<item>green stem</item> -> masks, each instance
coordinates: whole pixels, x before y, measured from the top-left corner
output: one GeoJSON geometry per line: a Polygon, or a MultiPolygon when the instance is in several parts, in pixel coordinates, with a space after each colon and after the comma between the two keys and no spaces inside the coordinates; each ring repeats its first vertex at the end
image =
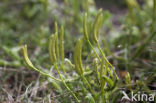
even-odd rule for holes
{"type": "Polygon", "coordinates": [[[106,63],[109,64],[109,65],[112,69],[114,74],[115,74],[116,79],[118,79],[118,77],[113,66],[111,64],[107,59],[100,46],[98,42],[97,41],[98,50],[99,48],[100,52],[102,55],[106,63]]]}
{"type": "Polygon", "coordinates": [[[59,64],[64,74],[66,74],[66,69],[65,71],[64,66],[62,62],[64,62],[62,61],[60,62],[59,63],[59,64]]]}
{"type": "Polygon", "coordinates": [[[71,90],[66,83],[62,77],[60,73],[56,63],[55,62],[54,66],[56,69],[58,73],[60,78],[62,81],[64,85],[70,93],[71,93],[78,103],[79,103],[79,99],[77,97],[73,92],[72,90],[71,92],[71,90]]]}
{"type": "Polygon", "coordinates": [[[50,75],[49,74],[42,71],[34,67],[30,67],[41,74],[51,78],[57,81],[61,81],[61,80],[54,77],[50,75]]]}
{"type": "Polygon", "coordinates": [[[101,60],[93,46],[89,40],[87,40],[87,41],[94,52],[100,62],[101,62],[101,60]]]}
{"type": "MultiPolygon", "coordinates": [[[[105,97],[104,93],[105,95],[104,90],[100,90],[102,91],[102,97],[101,95],[102,99],[102,103],[105,103],[105,97]]],[[[101,89],[102,89],[102,88],[101,87],[101,89]]]]}
{"type": "Polygon", "coordinates": [[[101,95],[102,99],[102,102],[104,103],[105,99],[104,89],[105,83],[105,82],[102,78],[104,65],[104,59],[102,59],[102,61],[100,71],[100,83],[101,89],[101,93],[102,97],[101,95]]]}
{"type": "Polygon", "coordinates": [[[98,82],[100,82],[100,74],[98,70],[98,64],[95,64],[96,71],[98,82]]]}
{"type": "MultiPolygon", "coordinates": [[[[66,83],[73,82],[81,78],[82,77],[78,76],[77,77],[70,79],[66,79],[65,81],[66,83]]],[[[91,70],[87,72],[83,72],[85,73],[82,75],[86,76],[90,75],[94,72],[91,70]]]]}
{"type": "Polygon", "coordinates": [[[88,86],[89,90],[95,99],[95,95],[94,92],[91,87],[91,86],[83,74],[81,77],[86,85],[88,86]]]}

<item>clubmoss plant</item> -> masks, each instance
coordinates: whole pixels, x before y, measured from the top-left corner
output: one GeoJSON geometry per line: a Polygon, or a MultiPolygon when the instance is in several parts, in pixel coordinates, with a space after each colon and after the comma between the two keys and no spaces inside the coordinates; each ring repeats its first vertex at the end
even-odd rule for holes
{"type": "Polygon", "coordinates": [[[83,24],[84,36],[79,39],[76,44],[74,51],[73,60],[73,64],[72,61],[66,58],[64,58],[64,29],[62,25],[61,28],[60,33],[59,31],[57,23],[55,23],[55,33],[51,35],[49,42],[49,56],[51,63],[56,70],[59,76],[59,79],[46,72],[35,67],[29,59],[28,56],[27,52],[27,48],[26,44],[23,48],[23,52],[25,61],[28,66],[34,70],[42,74],[43,75],[63,84],[75,99],[78,102],[82,102],[83,99],[77,98],[81,95],[79,94],[81,93],[75,94],[72,90],[67,84],[67,83],[71,83],[71,85],[73,81],[78,81],[76,82],[82,81],[84,87],[82,88],[85,88],[87,93],[84,93],[86,99],[90,101],[91,102],[95,103],[95,101],[105,103],[109,101],[109,92],[111,92],[117,87],[116,85],[119,78],[118,77],[113,66],[112,65],[107,59],[104,52],[103,52],[101,48],[98,40],[101,24],[101,23],[103,16],[102,10],[100,9],[93,23],[93,40],[96,44],[94,45],[90,42],[90,35],[88,30],[87,15],[88,14],[84,14],[84,20],[83,24]],[[94,52],[95,54],[95,58],[93,61],[93,67],[92,66],[90,67],[89,65],[88,69],[83,66],[84,63],[82,59],[82,51],[83,41],[87,41],[91,48],[94,52]],[[67,66],[63,64],[66,62],[69,64],[68,68],[73,68],[73,70],[75,70],[78,75],[73,77],[68,76],[68,74],[64,67],[67,66]],[[92,80],[95,84],[93,85],[90,81],[90,76],[95,70],[96,72],[97,81],[92,80]],[[98,54],[94,47],[95,45],[97,45],[100,52],[100,54],[98,54]],[[91,68],[95,68],[96,69],[89,69],[91,68]],[[64,77],[61,75],[65,75],[64,77]],[[96,87],[93,86],[96,85],[96,87]]]}
{"type": "Polygon", "coordinates": [[[130,72],[128,72],[125,77],[126,80],[125,81],[129,89],[132,91],[131,82],[131,77],[129,73],[130,72]]]}

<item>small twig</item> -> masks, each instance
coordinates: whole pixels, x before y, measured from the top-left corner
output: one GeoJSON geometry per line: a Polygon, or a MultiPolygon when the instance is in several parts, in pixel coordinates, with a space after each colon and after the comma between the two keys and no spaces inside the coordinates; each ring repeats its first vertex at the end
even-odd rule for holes
{"type": "Polygon", "coordinates": [[[32,73],[30,74],[35,74],[37,72],[33,71],[24,71],[26,70],[15,68],[17,69],[13,68],[10,68],[0,67],[0,71],[9,71],[19,73],[28,74],[32,73]]]}
{"type": "MultiPolygon", "coordinates": [[[[111,59],[115,56],[121,55],[121,54],[125,52],[125,49],[118,51],[109,56],[107,56],[107,59],[111,59]]],[[[131,46],[130,48],[131,50],[136,48],[140,46],[142,43],[138,43],[136,44],[131,46]]]]}

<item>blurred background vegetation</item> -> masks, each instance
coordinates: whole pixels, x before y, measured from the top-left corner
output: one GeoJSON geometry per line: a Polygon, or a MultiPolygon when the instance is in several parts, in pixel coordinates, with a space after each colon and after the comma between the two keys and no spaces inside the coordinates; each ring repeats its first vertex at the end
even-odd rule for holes
{"type": "MultiPolygon", "coordinates": [[[[35,72],[25,68],[29,68],[25,64],[22,57],[21,52],[21,48],[24,44],[28,45],[30,57],[33,62],[37,67],[45,69],[46,68],[50,68],[50,65],[48,51],[48,44],[50,35],[54,32],[54,21],[58,22],[59,27],[62,24],[65,28],[65,57],[72,59],[73,51],[75,44],[77,40],[83,33],[83,16],[86,11],[88,14],[88,23],[91,25],[95,16],[100,8],[102,8],[104,12],[100,38],[99,40],[103,50],[111,63],[115,66],[117,72],[120,78],[119,87],[125,87],[125,75],[130,72],[132,80],[132,88],[137,91],[137,90],[141,90],[145,91],[149,93],[156,89],[155,75],[156,69],[156,40],[155,36],[156,28],[156,6],[154,9],[154,0],[11,0],[0,0],[0,102],[5,103],[10,101],[11,103],[14,102],[49,102],[49,97],[55,103],[59,102],[68,103],[73,100],[66,98],[71,98],[66,90],[61,94],[51,86],[50,81],[46,79],[35,72]]],[[[83,55],[83,60],[87,61],[87,57],[90,50],[89,46],[85,43],[83,55]]],[[[92,55],[89,59],[93,59],[92,55]]],[[[126,87],[123,89],[127,89],[126,87]]]]}

